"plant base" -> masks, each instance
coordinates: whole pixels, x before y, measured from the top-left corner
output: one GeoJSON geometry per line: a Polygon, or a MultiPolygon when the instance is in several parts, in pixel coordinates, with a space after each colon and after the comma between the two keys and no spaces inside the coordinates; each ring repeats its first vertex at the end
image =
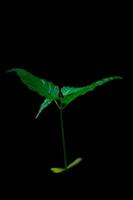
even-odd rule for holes
{"type": "Polygon", "coordinates": [[[82,158],[80,157],[78,158],[71,163],[65,168],[51,168],[50,170],[54,173],[61,173],[68,170],[73,167],[79,164],[82,160],[82,158]]]}

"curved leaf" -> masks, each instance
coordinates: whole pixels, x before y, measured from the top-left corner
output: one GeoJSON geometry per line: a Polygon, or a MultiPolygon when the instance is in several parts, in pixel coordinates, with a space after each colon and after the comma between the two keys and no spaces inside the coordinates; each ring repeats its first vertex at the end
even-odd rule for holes
{"type": "Polygon", "coordinates": [[[69,169],[79,164],[82,160],[82,158],[80,157],[78,158],[72,162],[72,163],[67,166],[67,169],[69,169]]]}
{"type": "Polygon", "coordinates": [[[59,93],[59,89],[58,86],[56,86],[52,83],[44,79],[42,79],[38,77],[33,75],[29,72],[23,69],[15,68],[12,69],[7,71],[8,72],[16,72],[19,77],[24,84],[30,89],[34,91],[39,93],[39,95],[40,95],[47,98],[52,99],[58,99],[59,97],[58,98],[59,93]]]}
{"type": "Polygon", "coordinates": [[[63,102],[66,106],[67,105],[74,100],[80,96],[84,95],[89,92],[95,90],[97,86],[100,86],[106,83],[116,79],[122,79],[122,77],[118,76],[114,76],[112,77],[104,78],[104,79],[97,81],[87,86],[77,88],[73,87],[63,87],[61,90],[62,93],[64,97],[62,100],[62,104],[63,102]]]}
{"type": "Polygon", "coordinates": [[[78,158],[71,163],[65,168],[51,168],[50,170],[54,173],[61,173],[68,170],[73,167],[74,167],[79,164],[82,160],[82,158],[80,157],[78,158]]]}
{"type": "Polygon", "coordinates": [[[65,88],[65,86],[61,88],[61,93],[62,91],[63,96],[66,96],[77,92],[81,90],[83,88],[81,87],[72,87],[66,86],[65,88]]]}
{"type": "Polygon", "coordinates": [[[66,169],[64,168],[51,168],[50,170],[54,173],[60,173],[66,171],[66,169]]]}
{"type": "Polygon", "coordinates": [[[53,100],[46,98],[48,99],[45,99],[43,103],[42,103],[38,112],[35,118],[37,119],[41,112],[50,104],[51,104],[51,103],[53,100]]]}

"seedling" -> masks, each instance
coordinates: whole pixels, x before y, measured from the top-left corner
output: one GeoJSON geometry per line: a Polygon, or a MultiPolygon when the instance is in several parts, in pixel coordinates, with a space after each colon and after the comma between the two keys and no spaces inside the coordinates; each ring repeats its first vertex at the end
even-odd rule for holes
{"type": "Polygon", "coordinates": [[[45,79],[40,78],[34,75],[23,69],[15,68],[11,69],[6,72],[16,72],[18,76],[25,85],[31,90],[37,92],[41,97],[45,98],[43,103],[42,103],[38,112],[36,116],[37,119],[41,112],[53,102],[55,103],[58,108],[60,112],[60,122],[61,126],[62,142],[63,147],[64,163],[64,168],[60,168],[56,167],[49,169],[54,173],[60,173],[66,171],[75,166],[79,164],[82,160],[81,156],[72,162],[73,163],[68,164],[66,149],[64,133],[63,118],[63,112],[66,107],[73,101],[79,97],[91,91],[95,90],[97,86],[101,86],[106,83],[107,83],[116,79],[122,79],[122,77],[118,76],[114,76],[102,79],[86,86],[82,87],[69,87],[63,86],[65,87],[60,88],[56,85],[55,85],[51,82],[50,82],[45,79]]]}

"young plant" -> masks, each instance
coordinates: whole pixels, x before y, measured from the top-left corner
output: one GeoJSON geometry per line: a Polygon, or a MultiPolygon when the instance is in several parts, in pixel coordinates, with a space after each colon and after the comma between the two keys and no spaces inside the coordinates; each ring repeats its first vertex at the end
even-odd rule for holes
{"type": "Polygon", "coordinates": [[[51,82],[50,82],[45,79],[40,78],[34,75],[23,69],[15,68],[11,69],[6,72],[16,72],[19,77],[24,84],[31,90],[36,92],[44,98],[45,98],[42,104],[41,105],[39,110],[36,116],[37,119],[41,112],[53,102],[55,103],[58,108],[60,112],[60,122],[61,128],[62,140],[64,159],[64,168],[59,168],[55,167],[50,170],[54,173],[60,173],[70,169],[78,164],[82,161],[82,158],[80,157],[73,161],[72,163],[68,164],[66,149],[64,133],[63,118],[63,112],[66,107],[73,101],[79,97],[91,91],[95,90],[97,86],[101,86],[106,83],[113,80],[118,79],[122,79],[122,77],[118,76],[114,76],[102,79],[86,86],[82,87],[71,87],[65,86],[61,88],[60,88],[56,85],[55,85],[51,82]]]}

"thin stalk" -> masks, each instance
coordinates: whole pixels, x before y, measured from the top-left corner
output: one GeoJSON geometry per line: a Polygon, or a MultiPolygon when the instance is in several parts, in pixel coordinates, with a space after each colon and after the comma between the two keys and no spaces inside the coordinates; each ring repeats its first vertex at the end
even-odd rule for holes
{"type": "Polygon", "coordinates": [[[61,108],[57,101],[55,99],[55,102],[58,108],[61,109],[61,108]]]}
{"type": "Polygon", "coordinates": [[[64,131],[63,117],[63,109],[61,105],[60,112],[60,121],[61,127],[62,141],[63,148],[64,162],[65,168],[67,168],[67,161],[66,148],[65,140],[64,131]]]}

